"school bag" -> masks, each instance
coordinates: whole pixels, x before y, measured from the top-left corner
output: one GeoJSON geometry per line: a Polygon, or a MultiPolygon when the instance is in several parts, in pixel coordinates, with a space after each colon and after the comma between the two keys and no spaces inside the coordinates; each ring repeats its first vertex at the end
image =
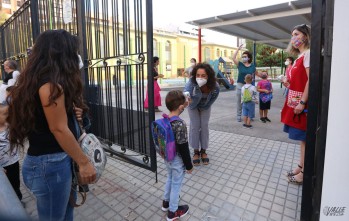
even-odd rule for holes
{"type": "Polygon", "coordinates": [[[244,104],[245,103],[252,101],[252,95],[250,91],[249,90],[249,89],[251,86],[247,88],[245,87],[243,94],[242,100],[244,104]]]}
{"type": "Polygon", "coordinates": [[[170,118],[169,119],[169,115],[163,114],[163,118],[154,121],[151,125],[151,129],[153,140],[155,147],[156,151],[161,157],[167,161],[171,161],[175,158],[176,154],[176,147],[174,134],[172,130],[171,123],[172,122],[177,120],[182,121],[178,116],[174,116],[170,118]]]}

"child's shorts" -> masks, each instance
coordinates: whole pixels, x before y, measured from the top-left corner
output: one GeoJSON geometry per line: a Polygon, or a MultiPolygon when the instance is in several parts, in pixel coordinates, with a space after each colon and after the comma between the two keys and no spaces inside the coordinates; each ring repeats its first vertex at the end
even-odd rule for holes
{"type": "Polygon", "coordinates": [[[263,100],[259,99],[259,106],[260,110],[269,110],[271,105],[271,101],[265,102],[265,103],[261,101],[263,100]]]}
{"type": "Polygon", "coordinates": [[[244,103],[242,103],[242,115],[245,117],[253,118],[254,113],[253,109],[254,111],[254,104],[251,100],[250,102],[244,103]]]}

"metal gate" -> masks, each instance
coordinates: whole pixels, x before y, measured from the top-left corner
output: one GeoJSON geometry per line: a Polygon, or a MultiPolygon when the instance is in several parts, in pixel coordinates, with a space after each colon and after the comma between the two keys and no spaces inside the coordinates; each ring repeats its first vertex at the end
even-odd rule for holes
{"type": "Polygon", "coordinates": [[[85,97],[90,109],[90,114],[92,122],[91,132],[97,135],[106,145],[106,151],[113,156],[117,156],[128,162],[155,172],[157,167],[156,162],[156,155],[151,138],[149,123],[155,119],[153,104],[153,90],[152,75],[148,76],[150,80],[148,88],[149,94],[149,112],[144,112],[145,84],[147,73],[152,73],[152,45],[153,41],[152,12],[152,0],[31,0],[25,2],[18,11],[1,26],[0,45],[2,54],[1,63],[8,59],[13,59],[19,61],[21,67],[25,66],[27,55],[27,49],[32,46],[35,38],[43,31],[51,29],[64,29],[79,36],[81,40],[80,52],[85,64],[82,74],[85,86],[85,97]],[[65,23],[67,18],[72,21],[65,23]]]}

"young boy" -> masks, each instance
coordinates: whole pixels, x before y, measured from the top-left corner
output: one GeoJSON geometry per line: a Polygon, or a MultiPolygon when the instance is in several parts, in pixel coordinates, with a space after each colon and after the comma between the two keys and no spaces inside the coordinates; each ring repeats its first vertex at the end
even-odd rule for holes
{"type": "Polygon", "coordinates": [[[19,155],[17,151],[18,150],[14,150],[10,151],[10,146],[8,138],[8,126],[6,122],[7,115],[8,111],[8,107],[1,104],[0,105],[0,165],[4,170],[13,188],[17,195],[20,200],[22,199],[22,195],[20,190],[20,186],[19,161],[19,155]]]}
{"type": "Polygon", "coordinates": [[[254,110],[253,111],[254,106],[253,103],[258,103],[256,97],[257,92],[255,86],[252,85],[252,75],[248,73],[245,77],[245,83],[246,83],[241,89],[241,93],[242,113],[244,121],[243,127],[247,128],[252,128],[251,122],[251,118],[255,117],[253,116],[254,110]],[[245,90],[249,90],[247,91],[245,93],[245,90]]]}
{"type": "Polygon", "coordinates": [[[258,82],[257,86],[257,90],[259,93],[259,97],[260,117],[260,121],[264,123],[268,122],[272,122],[271,121],[268,117],[268,109],[269,111],[271,105],[272,93],[273,91],[271,82],[267,79],[268,77],[268,72],[265,70],[263,70],[261,74],[261,76],[262,80],[258,82]]]}
{"type": "MultiPolygon", "coordinates": [[[[167,221],[172,221],[184,216],[188,213],[189,209],[189,205],[178,205],[179,201],[179,196],[183,180],[185,173],[184,174],[185,169],[188,174],[192,173],[193,167],[190,155],[188,141],[187,129],[186,125],[184,121],[175,120],[171,122],[172,130],[174,134],[176,146],[176,150],[177,154],[174,159],[170,162],[165,161],[167,172],[167,180],[165,185],[164,198],[162,208],[163,211],[168,211],[167,217],[167,221]]],[[[178,90],[173,90],[168,93],[165,100],[166,106],[170,112],[169,117],[178,116],[181,114],[188,105],[188,102],[185,97],[182,91],[178,90]]]]}

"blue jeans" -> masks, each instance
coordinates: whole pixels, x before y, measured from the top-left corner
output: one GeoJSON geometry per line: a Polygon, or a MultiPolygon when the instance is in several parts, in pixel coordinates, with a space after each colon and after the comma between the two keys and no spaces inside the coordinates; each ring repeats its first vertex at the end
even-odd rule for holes
{"type": "Polygon", "coordinates": [[[185,173],[185,167],[182,158],[178,155],[176,155],[173,161],[169,162],[165,162],[166,168],[168,173],[167,178],[166,185],[165,183],[164,199],[165,201],[169,201],[169,211],[174,212],[178,209],[179,197],[180,192],[185,173]]]}
{"type": "Polygon", "coordinates": [[[51,221],[73,220],[73,207],[70,206],[69,202],[72,180],[71,158],[64,152],[60,153],[50,154],[39,156],[32,156],[26,155],[23,163],[22,170],[23,179],[25,184],[35,196],[37,201],[37,207],[39,218],[39,220],[51,221]]]}

